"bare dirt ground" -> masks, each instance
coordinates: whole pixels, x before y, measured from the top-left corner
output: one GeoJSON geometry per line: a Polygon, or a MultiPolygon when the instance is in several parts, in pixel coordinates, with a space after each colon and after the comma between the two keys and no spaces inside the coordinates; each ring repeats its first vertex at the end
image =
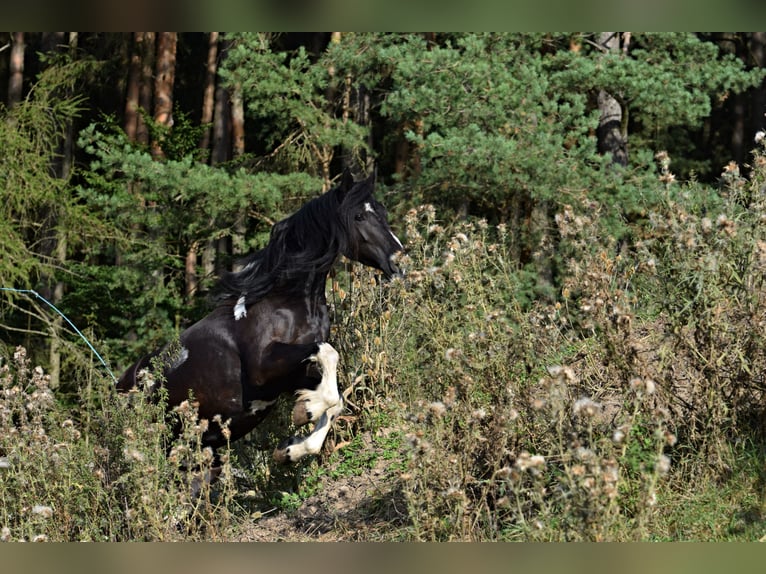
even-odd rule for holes
{"type": "Polygon", "coordinates": [[[329,473],[321,478],[317,492],[304,500],[299,508],[292,510],[277,510],[265,513],[248,524],[242,525],[237,541],[367,541],[396,539],[398,529],[407,523],[406,504],[388,468],[392,461],[378,458],[372,466],[353,476],[334,478],[329,473]]]}

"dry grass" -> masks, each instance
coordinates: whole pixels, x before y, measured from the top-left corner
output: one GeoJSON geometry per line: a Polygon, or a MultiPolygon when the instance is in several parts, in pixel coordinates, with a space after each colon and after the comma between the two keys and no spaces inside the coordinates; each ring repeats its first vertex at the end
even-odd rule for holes
{"type": "MultiPolygon", "coordinates": [[[[21,347],[0,365],[0,525],[3,540],[117,540],[238,539],[252,530],[252,516],[298,513],[304,501],[323,509],[322,492],[345,479],[365,502],[367,540],[559,540],[750,539],[762,537],[763,466],[761,461],[766,332],[766,159],[758,155],[749,181],[729,165],[719,195],[693,185],[681,187],[663,171],[657,184],[665,189],[664,199],[633,226],[630,240],[618,244],[604,232],[602,208],[583,198],[561,206],[546,240],[556,242],[558,294],[554,301],[534,300],[530,274],[517,267],[506,228],[481,221],[443,222],[433,207],[414,208],[405,216],[407,276],[381,285],[373,273],[353,265],[334,279],[330,300],[335,314],[332,341],[341,352],[340,379],[349,408],[328,441],[341,448],[291,472],[271,467],[259,453],[273,444],[243,446],[227,457],[221,483],[191,498],[186,469],[208,470],[212,455],[198,444],[206,421],[197,421],[192,402],[175,411],[186,431],[176,444],[168,436],[164,409],[139,393],[117,397],[106,382],[92,383],[78,406],[59,405],[42,370],[30,366],[21,347]],[[375,470],[375,493],[366,492],[348,479],[375,470]],[[363,448],[349,447],[360,436],[372,437],[363,448]]],[[[360,517],[358,512],[333,515],[326,511],[322,539],[349,538],[360,517]]],[[[286,434],[266,427],[257,432],[266,437],[286,434]]],[[[306,531],[294,534],[297,540],[312,536],[306,531]]]]}
{"type": "Polygon", "coordinates": [[[213,493],[207,484],[193,497],[189,483],[195,475],[209,471],[212,458],[211,450],[201,448],[199,441],[205,421],[198,421],[193,405],[184,402],[172,415],[180,421],[183,430],[179,439],[171,440],[163,404],[149,401],[142,391],[118,396],[105,380],[78,410],[58,404],[49,386],[49,378],[40,367],[30,368],[25,349],[18,347],[11,360],[0,364],[0,471],[2,478],[0,493],[0,524],[3,541],[93,541],[209,539],[222,539],[228,531],[232,498],[230,465],[224,464],[223,478],[213,493]]]}
{"type": "MultiPolygon", "coordinates": [[[[766,232],[765,159],[758,155],[751,180],[745,181],[730,165],[724,173],[722,193],[706,198],[700,186],[678,187],[662,172],[658,184],[666,188],[665,197],[633,231],[632,242],[619,245],[601,232],[600,207],[586,201],[563,206],[555,218],[561,274],[559,299],[522,308],[529,287],[513,264],[504,227],[479,222],[439,223],[434,209],[425,205],[407,215],[407,277],[375,290],[361,288],[370,278],[364,271],[352,278],[350,302],[341,292],[337,333],[346,363],[362,366],[348,376],[348,384],[364,379],[366,393],[356,403],[372,402],[372,411],[383,411],[382,397],[401,406],[404,415],[393,423],[406,438],[407,469],[398,477],[408,503],[412,540],[644,540],[667,537],[666,524],[676,521],[674,497],[686,497],[689,484],[706,493],[732,479],[762,441],[766,327],[766,232]],[[361,324],[373,332],[362,336],[361,324]]],[[[731,490],[731,497],[761,497],[760,466],[748,463],[750,488],[731,490]]],[[[679,537],[706,539],[692,530],[679,537]]]]}

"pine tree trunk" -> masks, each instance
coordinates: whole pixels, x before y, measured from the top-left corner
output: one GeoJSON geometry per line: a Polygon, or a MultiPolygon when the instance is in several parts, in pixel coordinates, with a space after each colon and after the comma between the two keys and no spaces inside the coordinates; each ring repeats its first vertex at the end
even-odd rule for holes
{"type": "MultiPolygon", "coordinates": [[[[206,63],[206,69],[203,92],[203,100],[201,114],[201,124],[207,126],[201,138],[199,147],[207,152],[212,161],[210,153],[212,126],[215,108],[216,82],[218,62],[218,45],[220,36],[218,32],[211,32],[208,41],[208,51],[206,63]]],[[[198,241],[194,241],[188,249],[185,260],[185,290],[187,301],[199,290],[198,254],[200,246],[198,241]]],[[[209,243],[202,252],[202,261],[205,274],[212,273],[214,264],[214,253],[209,243]]]]}
{"type": "MultiPolygon", "coordinates": [[[[151,112],[153,89],[153,73],[155,57],[155,32],[136,32],[133,36],[133,44],[129,67],[126,94],[124,128],[129,141],[144,145],[149,145],[149,135],[143,114],[151,112]]],[[[140,196],[140,183],[132,181],[127,183],[129,192],[134,195],[140,196]]],[[[122,252],[118,249],[115,256],[115,265],[120,267],[123,263],[122,252]]]]}
{"type": "Polygon", "coordinates": [[[229,103],[229,92],[219,84],[215,91],[214,117],[213,126],[213,145],[210,162],[211,165],[217,165],[225,162],[230,159],[231,125],[231,111],[229,103]]]}
{"type": "MultiPolygon", "coordinates": [[[[173,92],[175,78],[177,33],[169,32],[163,32],[158,35],[157,46],[157,60],[155,82],[155,95],[154,118],[155,122],[168,127],[172,126],[173,92]]],[[[155,141],[152,145],[152,153],[155,158],[165,157],[159,143],[155,141]]]]}
{"type": "Polygon", "coordinates": [[[11,32],[11,47],[9,67],[8,102],[8,108],[10,109],[16,104],[21,101],[23,90],[24,57],[25,51],[25,39],[24,32],[11,32]]]}
{"type": "Polygon", "coordinates": [[[194,241],[188,250],[185,259],[185,297],[187,302],[191,301],[191,300],[196,293],[199,287],[198,283],[197,262],[198,258],[197,253],[199,246],[198,242],[194,241]]]}
{"type": "Polygon", "coordinates": [[[231,141],[232,151],[231,149],[232,158],[236,158],[243,155],[245,150],[245,123],[244,104],[240,85],[236,84],[231,89],[230,97],[231,113],[231,141]]]}
{"type": "Polygon", "coordinates": [[[730,120],[731,129],[730,152],[731,159],[739,164],[743,163],[746,151],[745,144],[746,117],[747,113],[747,103],[745,94],[737,94],[732,97],[733,102],[730,120]]]}
{"type": "Polygon", "coordinates": [[[143,33],[137,32],[133,34],[132,49],[130,59],[126,95],[124,126],[125,133],[130,141],[136,141],[138,122],[139,97],[141,85],[141,78],[142,56],[141,50],[143,39],[143,33]]]}
{"type": "Polygon", "coordinates": [[[219,32],[211,32],[209,36],[208,51],[204,84],[202,112],[201,117],[201,124],[209,126],[204,131],[200,144],[200,148],[209,152],[211,135],[211,129],[210,125],[213,120],[213,114],[214,110],[217,67],[219,32]]]}
{"type": "MultiPolygon", "coordinates": [[[[601,89],[598,94],[598,106],[600,113],[599,124],[597,130],[598,151],[603,155],[610,154],[613,164],[628,166],[627,134],[623,128],[625,124],[623,116],[624,111],[619,101],[611,94],[601,89]]],[[[620,49],[620,34],[616,32],[604,32],[599,35],[598,42],[606,52],[618,53],[620,49]]]]}
{"type": "MultiPolygon", "coordinates": [[[[212,152],[210,158],[210,165],[218,165],[231,159],[232,123],[232,116],[229,91],[217,84],[215,91],[215,99],[214,103],[212,152]]],[[[220,272],[223,267],[221,255],[227,254],[227,241],[223,238],[208,240],[202,254],[202,263],[205,275],[210,276],[220,272]]],[[[220,50],[224,56],[229,43],[224,39],[221,43],[220,50]]]]}
{"type": "MultiPolygon", "coordinates": [[[[52,333],[49,350],[49,371],[51,388],[56,388],[60,385],[61,371],[61,345],[60,334],[63,328],[63,318],[57,313],[53,318],[52,333]]],[[[60,147],[60,151],[53,167],[54,172],[58,178],[66,180],[70,177],[73,159],[74,141],[74,129],[71,121],[64,128],[64,135],[60,147]]],[[[53,250],[53,257],[58,267],[63,268],[66,263],[67,255],[67,240],[66,231],[56,224],[58,219],[58,213],[54,216],[55,234],[55,246],[53,250]]],[[[65,286],[63,281],[54,281],[51,296],[51,302],[55,305],[59,305],[64,295],[65,286]]],[[[70,52],[74,55],[77,49],[78,37],[78,32],[70,32],[68,40],[70,52]]]]}
{"type": "MultiPolygon", "coordinates": [[[[245,151],[245,119],[243,98],[240,85],[237,84],[231,88],[231,117],[232,139],[232,157],[235,158],[241,157],[245,151]]],[[[232,255],[237,256],[244,255],[246,248],[245,240],[246,228],[247,209],[243,208],[238,214],[233,226],[233,231],[231,243],[231,249],[232,255]]]]}
{"type": "MultiPolygon", "coordinates": [[[[749,93],[735,93],[731,99],[731,114],[728,119],[728,123],[731,129],[730,150],[730,158],[741,165],[745,161],[753,140],[748,138],[751,97],[749,93]]],[[[750,46],[751,34],[725,33],[721,35],[721,40],[731,42],[734,48],[734,54],[748,67],[752,65],[751,56],[753,46],[750,46]]]]}
{"type": "MultiPolygon", "coordinates": [[[[138,45],[138,50],[141,55],[141,64],[139,98],[139,107],[147,113],[151,112],[153,97],[153,84],[155,53],[155,39],[156,37],[154,32],[145,32],[143,33],[136,33],[136,41],[138,45]]],[[[137,118],[136,137],[136,142],[147,146],[149,142],[149,136],[148,129],[142,115],[138,114],[137,118]]]]}

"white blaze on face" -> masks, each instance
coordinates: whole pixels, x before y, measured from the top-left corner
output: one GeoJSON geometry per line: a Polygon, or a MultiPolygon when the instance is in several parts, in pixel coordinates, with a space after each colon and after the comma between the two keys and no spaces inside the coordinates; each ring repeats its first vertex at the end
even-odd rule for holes
{"type": "Polygon", "coordinates": [[[242,318],[247,316],[247,311],[245,303],[246,299],[243,294],[238,300],[234,308],[234,317],[236,321],[242,318]]]}
{"type": "MultiPolygon", "coordinates": [[[[365,211],[372,213],[375,213],[375,209],[373,207],[370,202],[366,202],[365,201],[364,206],[365,211]]],[[[397,236],[391,231],[390,232],[391,236],[399,247],[399,248],[403,250],[403,245],[397,236]]]]}

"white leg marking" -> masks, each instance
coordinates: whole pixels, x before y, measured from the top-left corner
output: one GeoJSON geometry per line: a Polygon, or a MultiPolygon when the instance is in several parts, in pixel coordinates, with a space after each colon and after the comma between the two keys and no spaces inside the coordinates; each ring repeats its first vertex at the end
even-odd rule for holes
{"type": "Polygon", "coordinates": [[[334,421],[343,410],[343,405],[340,403],[332,407],[322,414],[313,431],[308,435],[287,448],[287,456],[289,461],[294,462],[309,454],[318,454],[321,450],[327,435],[334,421]]]}
{"type": "Polygon", "coordinates": [[[307,410],[311,413],[311,421],[315,423],[315,427],[311,433],[303,438],[293,437],[293,443],[280,455],[290,462],[294,462],[306,455],[319,453],[333,422],[343,410],[343,402],[337,387],[337,373],[338,353],[332,346],[326,343],[320,343],[318,352],[310,359],[318,362],[322,373],[322,379],[315,390],[301,390],[297,392],[298,398],[296,402],[306,401],[307,410]]]}
{"type": "Polygon", "coordinates": [[[311,422],[316,422],[327,409],[341,401],[337,385],[337,364],[339,357],[337,351],[330,345],[326,343],[321,343],[318,352],[309,359],[318,363],[323,377],[315,390],[302,389],[296,392],[297,397],[296,402],[304,401],[307,411],[311,413],[311,422]]]}
{"type": "Polygon", "coordinates": [[[246,299],[244,295],[239,297],[234,308],[234,317],[236,321],[247,316],[247,311],[245,303],[246,299]]]}
{"type": "Polygon", "coordinates": [[[141,369],[136,375],[136,382],[138,388],[144,388],[146,391],[151,392],[153,391],[157,384],[153,374],[147,369],[141,369]]]}

